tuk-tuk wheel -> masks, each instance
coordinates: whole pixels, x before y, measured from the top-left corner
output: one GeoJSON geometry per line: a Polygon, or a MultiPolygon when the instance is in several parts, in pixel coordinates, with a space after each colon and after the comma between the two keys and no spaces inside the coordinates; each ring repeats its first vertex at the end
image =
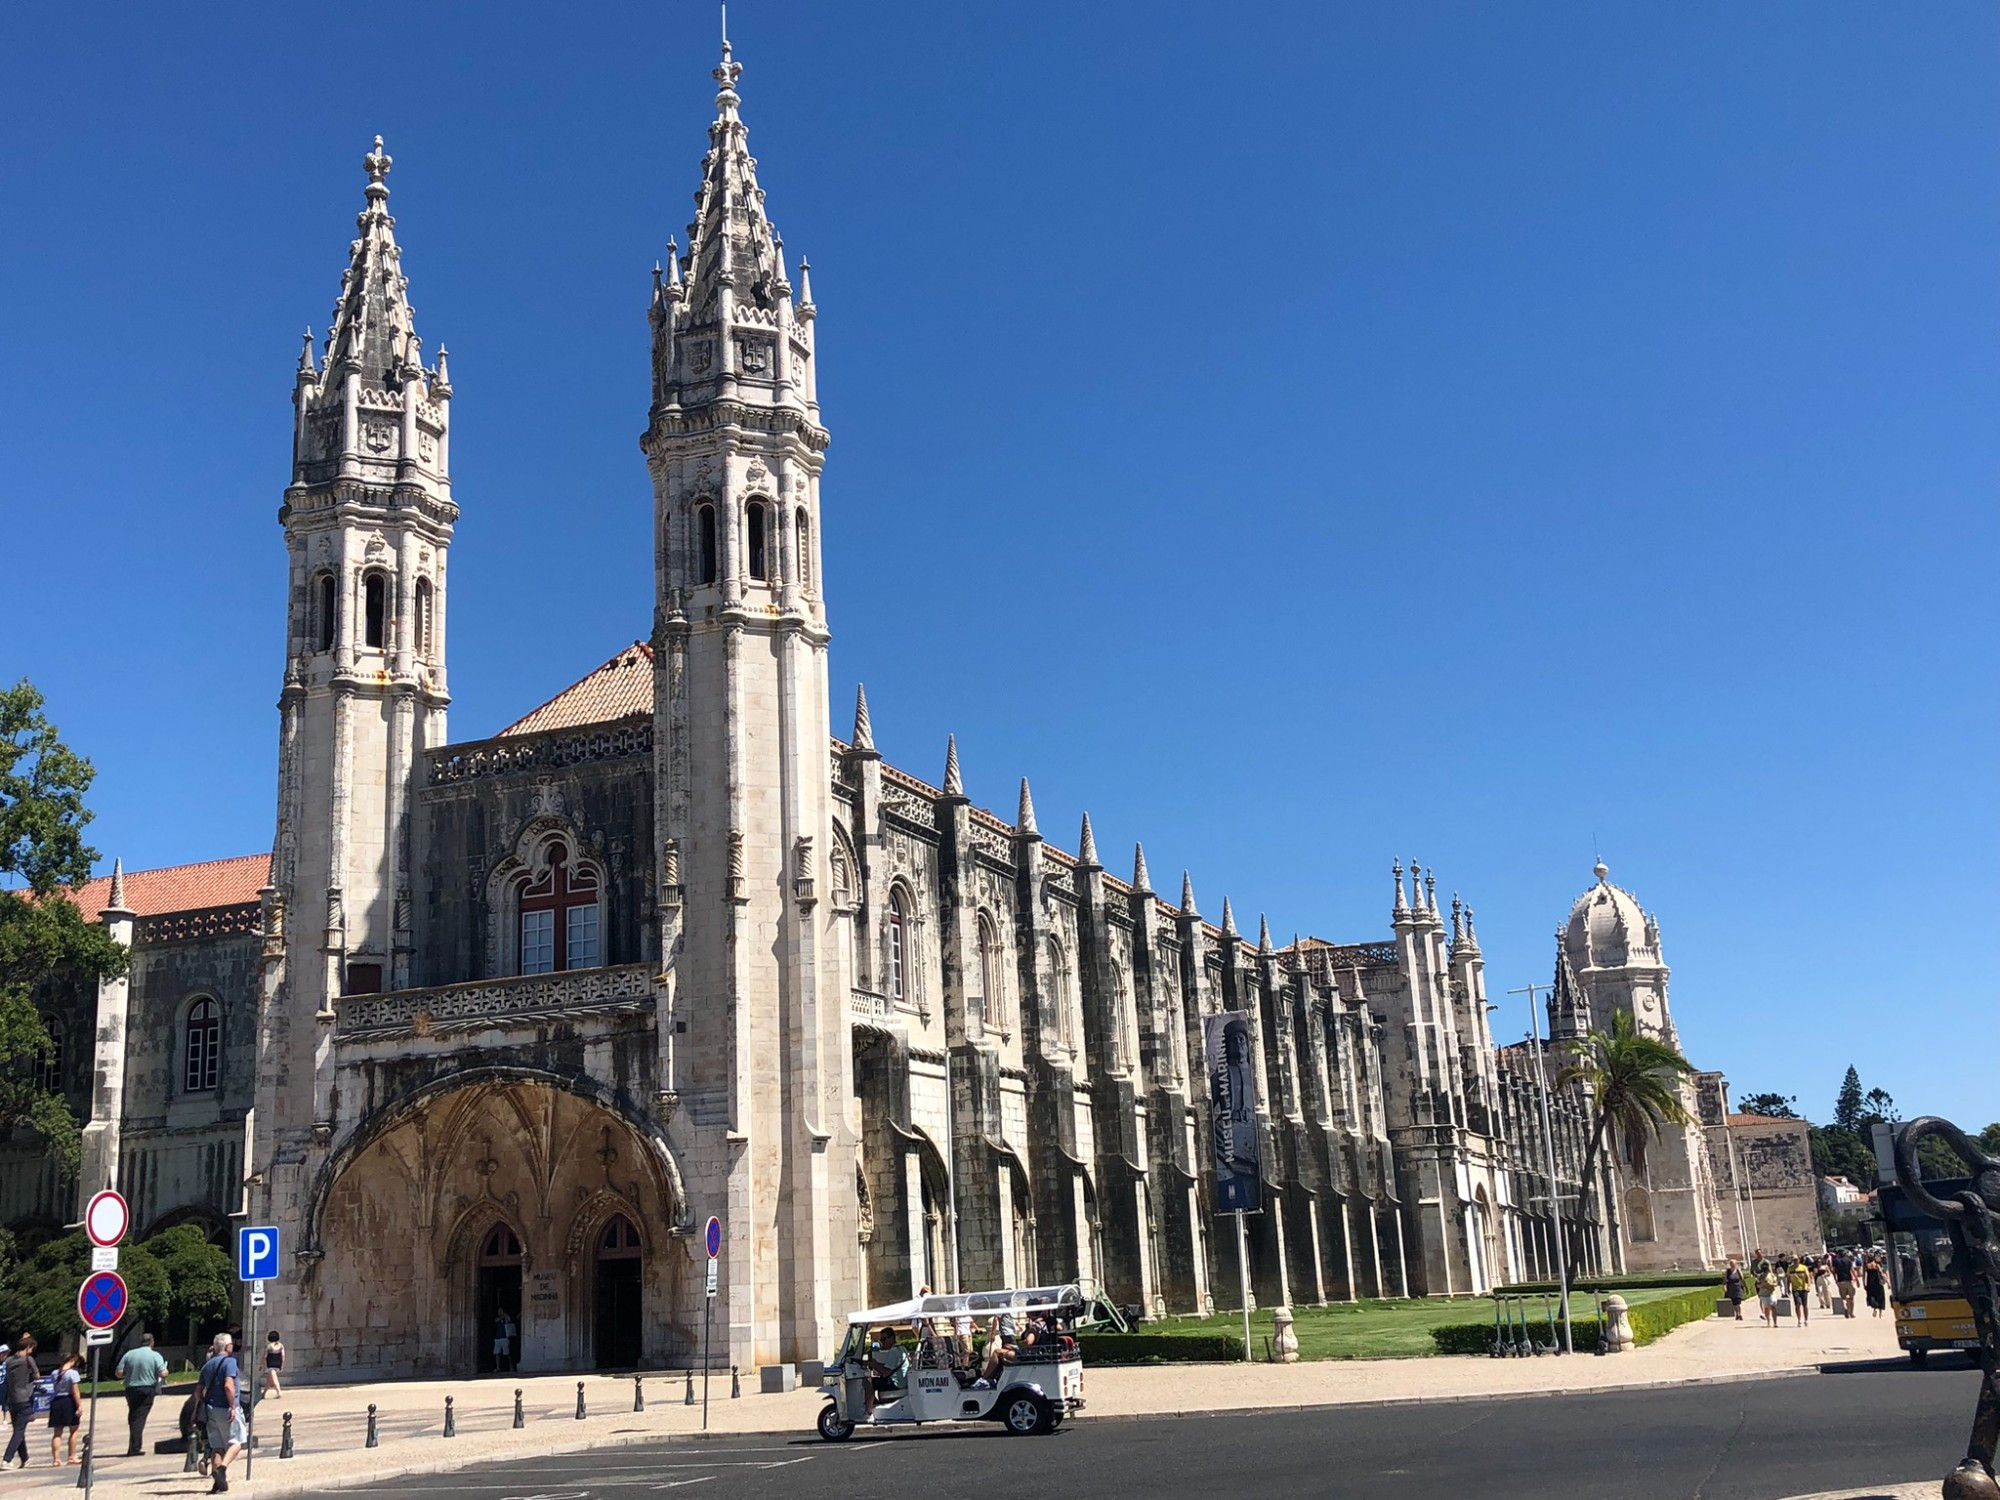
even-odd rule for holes
{"type": "Polygon", "coordinates": [[[1908,1351],[1909,1358],[1913,1367],[1921,1368],[1925,1366],[1929,1350],[1920,1348],[1913,1348],[1908,1351]]]}
{"type": "Polygon", "coordinates": [[[854,1430],[854,1423],[841,1417],[835,1404],[829,1401],[818,1416],[817,1429],[822,1439],[829,1442],[841,1442],[850,1438],[854,1430]]]}
{"type": "Polygon", "coordinates": [[[1035,1435],[1049,1432],[1053,1425],[1053,1411],[1046,1399],[1034,1391],[1025,1391],[1009,1399],[1005,1407],[1002,1420],[1008,1431],[1015,1435],[1035,1435]]]}

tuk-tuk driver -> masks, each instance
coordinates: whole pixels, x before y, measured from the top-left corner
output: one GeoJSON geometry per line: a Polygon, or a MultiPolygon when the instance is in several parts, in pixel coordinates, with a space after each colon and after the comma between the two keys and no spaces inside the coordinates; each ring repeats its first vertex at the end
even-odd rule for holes
{"type": "Polygon", "coordinates": [[[897,1340],[893,1329],[885,1326],[879,1330],[867,1363],[873,1377],[869,1383],[867,1410],[872,1414],[878,1393],[894,1395],[906,1388],[909,1355],[897,1340]]]}

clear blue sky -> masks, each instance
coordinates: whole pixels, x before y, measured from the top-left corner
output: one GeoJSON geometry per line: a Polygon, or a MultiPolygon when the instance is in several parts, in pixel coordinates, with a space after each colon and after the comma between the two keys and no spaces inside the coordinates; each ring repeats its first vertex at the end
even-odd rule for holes
{"type": "MultiPolygon", "coordinates": [[[[837,701],[865,678],[884,752],[934,781],[954,730],[971,794],[1011,816],[1017,776],[1032,775],[1043,827],[1069,844],[1086,807],[1114,868],[1141,837],[1162,887],[1191,866],[1204,910],[1343,940],[1386,936],[1391,857],[1419,858],[1475,903],[1495,994],[1550,976],[1553,932],[1588,881],[1594,847],[1661,920],[1681,1033],[1696,1061],[1825,1113],[1849,1061],[1909,1110],[2000,1118],[1996,1041],[1996,481],[2000,476],[2000,11],[1988,3],[1538,4],[829,4],[742,0],[731,10],[753,151],[790,256],[812,258],[830,450],[824,506],[837,701]]],[[[96,843],[135,867],[256,851],[270,843],[284,561],[275,513],[288,472],[290,378],[303,325],[323,329],[360,204],[367,140],[383,132],[419,333],[452,349],[456,498],[451,634],[454,737],[482,737],[647,631],[649,491],[641,460],[649,267],[687,222],[713,96],[711,4],[9,7],[0,390],[1,676],[31,675],[67,736],[98,764],[96,843]]]]}

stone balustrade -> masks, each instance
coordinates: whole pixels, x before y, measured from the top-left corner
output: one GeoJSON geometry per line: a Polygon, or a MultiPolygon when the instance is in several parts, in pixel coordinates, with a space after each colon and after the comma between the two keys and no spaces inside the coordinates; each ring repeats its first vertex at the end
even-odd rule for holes
{"type": "Polygon", "coordinates": [[[499,1027],[531,1026],[594,1017],[653,1012],[655,964],[643,963],[472,982],[341,998],[336,1005],[335,1035],[343,1042],[447,1034],[499,1027]]]}

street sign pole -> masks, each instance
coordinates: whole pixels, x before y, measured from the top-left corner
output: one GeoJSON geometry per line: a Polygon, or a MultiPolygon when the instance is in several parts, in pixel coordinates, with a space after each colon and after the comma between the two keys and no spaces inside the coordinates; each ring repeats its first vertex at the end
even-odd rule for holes
{"type": "Polygon", "coordinates": [[[1250,1277],[1247,1256],[1247,1237],[1245,1211],[1239,1208],[1235,1213],[1236,1231],[1240,1279],[1240,1289],[1243,1324],[1244,1362],[1250,1362],[1252,1358],[1251,1345],[1250,1277]]]}
{"type": "Polygon", "coordinates": [[[239,1397],[244,1413],[246,1432],[244,1452],[244,1477],[246,1482],[252,1478],[254,1462],[254,1409],[256,1398],[256,1387],[249,1382],[244,1372],[249,1357],[256,1348],[258,1306],[253,1294],[247,1313],[246,1337],[248,1348],[239,1354],[239,1397]]]}
{"type": "Polygon", "coordinates": [[[91,1346],[91,1374],[92,1386],[89,1421],[85,1439],[85,1451],[84,1486],[87,1500],[92,1492],[97,1454],[95,1447],[95,1426],[98,1398],[100,1344],[91,1346]]]}
{"type": "Polygon", "coordinates": [[[704,1245],[707,1255],[704,1331],[702,1356],[703,1376],[703,1431],[708,1427],[708,1394],[713,1307],[718,1287],[718,1262],[721,1245],[721,1223],[719,1217],[711,1215],[704,1230],[704,1245]]]}

